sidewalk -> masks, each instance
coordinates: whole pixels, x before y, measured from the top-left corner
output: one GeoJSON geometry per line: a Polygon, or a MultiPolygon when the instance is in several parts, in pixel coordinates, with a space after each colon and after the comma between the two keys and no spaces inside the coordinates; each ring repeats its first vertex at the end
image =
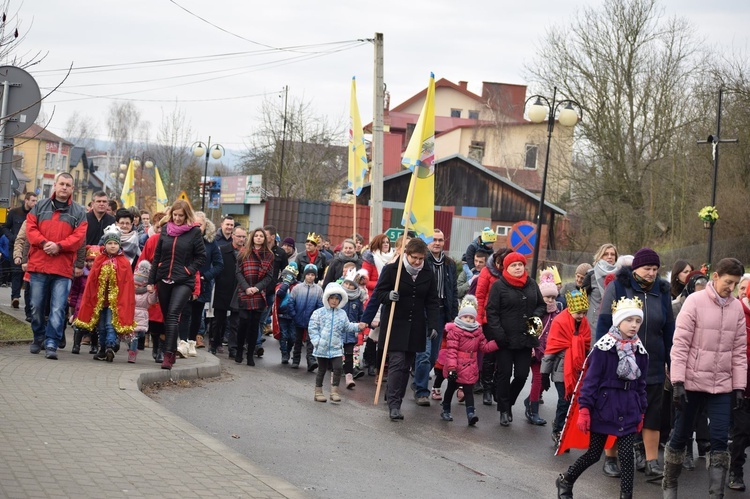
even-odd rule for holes
{"type": "MultiPolygon", "coordinates": [[[[70,354],[72,335],[69,328],[68,346],[59,352],[59,360],[55,361],[29,353],[27,344],[0,347],[0,497],[13,498],[84,497],[136,497],[191,498],[207,497],[292,498],[304,497],[303,492],[284,480],[268,474],[246,458],[170,412],[139,391],[141,383],[220,375],[220,360],[201,349],[197,358],[181,359],[172,371],[161,370],[151,357],[149,349],[139,352],[137,364],[127,364],[127,354],[121,349],[113,363],[93,361],[86,347],[79,356],[70,354]]],[[[10,309],[10,288],[0,288],[0,309],[24,321],[23,309],[10,309]]]]}

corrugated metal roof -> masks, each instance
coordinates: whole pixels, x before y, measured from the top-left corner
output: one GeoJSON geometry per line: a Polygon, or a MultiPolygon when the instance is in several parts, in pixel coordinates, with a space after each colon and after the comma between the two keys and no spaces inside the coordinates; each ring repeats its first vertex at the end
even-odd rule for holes
{"type": "Polygon", "coordinates": [[[277,229],[278,233],[282,239],[288,237],[293,237],[297,243],[304,243],[304,240],[300,241],[296,237],[299,206],[299,200],[288,198],[275,198],[273,197],[268,199],[266,205],[264,225],[274,225],[277,229]]]}
{"type": "Polygon", "coordinates": [[[319,234],[326,235],[328,228],[328,224],[330,212],[330,202],[317,201],[299,200],[298,205],[298,209],[297,224],[294,237],[296,242],[304,243],[308,233],[313,232],[319,234]]]}

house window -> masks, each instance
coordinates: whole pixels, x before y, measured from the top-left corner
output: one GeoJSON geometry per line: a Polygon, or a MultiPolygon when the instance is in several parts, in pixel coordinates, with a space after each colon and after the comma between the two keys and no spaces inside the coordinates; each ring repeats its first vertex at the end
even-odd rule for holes
{"type": "Polygon", "coordinates": [[[480,119],[479,118],[479,111],[477,110],[469,110],[469,119],[476,120],[480,119]]]}
{"type": "Polygon", "coordinates": [[[407,146],[414,131],[416,124],[412,123],[407,123],[406,130],[405,138],[404,142],[403,147],[407,146]]]}
{"type": "Polygon", "coordinates": [[[496,227],[496,231],[495,231],[498,236],[507,236],[509,233],[512,227],[508,226],[499,225],[496,227]]]}
{"type": "Polygon", "coordinates": [[[460,109],[451,109],[451,114],[449,115],[453,118],[460,118],[461,116],[462,110],[460,109]]]}
{"type": "Polygon", "coordinates": [[[52,169],[53,167],[53,155],[50,153],[46,153],[45,156],[45,169],[52,169]]]}
{"type": "Polygon", "coordinates": [[[483,159],[485,148],[485,142],[479,141],[471,141],[468,154],[469,158],[481,163],[483,159]]]}
{"type": "Polygon", "coordinates": [[[525,163],[523,168],[530,169],[537,169],[538,146],[534,144],[526,144],[525,163]]]}

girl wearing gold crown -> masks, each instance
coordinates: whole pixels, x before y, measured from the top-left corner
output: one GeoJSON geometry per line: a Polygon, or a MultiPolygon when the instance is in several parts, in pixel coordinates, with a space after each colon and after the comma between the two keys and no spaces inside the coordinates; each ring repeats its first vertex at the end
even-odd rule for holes
{"type": "Polygon", "coordinates": [[[586,360],[583,377],[577,388],[558,450],[557,455],[569,448],[588,448],[587,452],[578,459],[556,482],[559,498],[572,498],[573,484],[586,469],[600,460],[603,449],[610,446],[617,440],[621,472],[621,498],[631,499],[633,494],[634,461],[633,446],[636,433],[641,430],[647,402],[646,391],[646,379],[648,368],[648,355],[637,334],[643,320],[642,302],[638,299],[621,298],[613,307],[613,324],[608,333],[597,342],[586,360]],[[608,440],[608,435],[615,437],[608,440]]]}

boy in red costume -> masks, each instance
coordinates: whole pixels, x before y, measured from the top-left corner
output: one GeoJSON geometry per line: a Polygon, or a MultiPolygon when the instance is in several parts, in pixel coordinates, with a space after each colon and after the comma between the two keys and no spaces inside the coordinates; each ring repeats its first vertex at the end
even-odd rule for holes
{"type": "Polygon", "coordinates": [[[85,287],[80,311],[73,325],[88,330],[93,330],[98,325],[100,351],[94,356],[95,360],[105,360],[111,363],[114,359],[117,336],[133,336],[135,329],[135,295],[134,278],[130,262],[121,249],[120,244],[120,231],[116,226],[110,226],[105,231],[103,239],[104,245],[95,260],[85,287]]]}

